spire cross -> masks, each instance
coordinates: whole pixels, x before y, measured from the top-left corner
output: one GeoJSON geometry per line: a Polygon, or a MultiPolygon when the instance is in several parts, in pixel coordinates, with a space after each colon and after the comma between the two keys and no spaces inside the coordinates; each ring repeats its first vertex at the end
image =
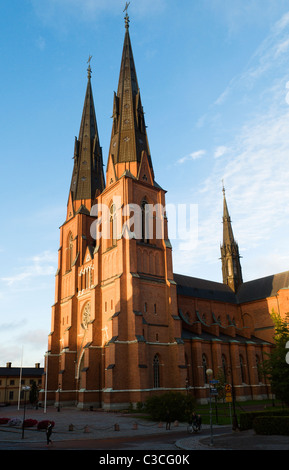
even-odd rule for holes
{"type": "Polygon", "coordinates": [[[123,12],[126,12],[125,19],[125,24],[127,30],[129,26],[129,17],[127,11],[130,4],[130,2],[126,2],[125,8],[124,8],[123,12]]]}
{"type": "Polygon", "coordinates": [[[222,189],[224,196],[225,194],[225,190],[224,183],[224,179],[222,179],[222,189]]]}
{"type": "Polygon", "coordinates": [[[87,70],[88,74],[88,78],[91,78],[91,69],[90,64],[92,57],[91,55],[90,55],[87,62],[88,64],[88,68],[87,70]]]}
{"type": "Polygon", "coordinates": [[[124,8],[123,12],[126,11],[126,15],[127,15],[127,11],[130,4],[130,2],[126,2],[125,8],[124,8]]]}

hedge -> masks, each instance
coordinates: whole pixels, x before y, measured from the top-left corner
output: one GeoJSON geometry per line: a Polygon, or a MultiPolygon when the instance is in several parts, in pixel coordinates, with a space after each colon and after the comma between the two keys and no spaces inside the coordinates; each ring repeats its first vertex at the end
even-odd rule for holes
{"type": "Polygon", "coordinates": [[[10,418],[9,418],[3,417],[5,418],[0,418],[0,424],[7,424],[10,418]]]}
{"type": "Polygon", "coordinates": [[[263,435],[284,435],[289,436],[289,416],[259,416],[254,419],[253,424],[253,428],[256,434],[263,435]]]}
{"type": "Polygon", "coordinates": [[[25,428],[26,427],[31,427],[36,426],[37,423],[38,425],[38,421],[34,419],[26,419],[23,424],[25,428]]]}
{"type": "Polygon", "coordinates": [[[256,411],[244,412],[240,413],[240,428],[243,432],[243,430],[253,429],[253,424],[254,420],[258,417],[267,417],[271,419],[272,416],[276,417],[289,416],[289,410],[279,409],[274,410],[260,411],[256,411]]]}

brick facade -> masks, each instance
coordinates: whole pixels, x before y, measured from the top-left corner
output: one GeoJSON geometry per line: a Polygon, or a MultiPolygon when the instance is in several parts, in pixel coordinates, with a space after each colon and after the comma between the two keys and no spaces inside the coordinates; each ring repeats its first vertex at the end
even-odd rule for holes
{"type": "MultiPolygon", "coordinates": [[[[90,82],[91,70],[89,66],[88,83],[79,137],[76,141],[75,161],[65,223],[60,227],[60,245],[58,255],[58,267],[55,279],[55,302],[52,308],[52,322],[46,359],[42,399],[47,382],[47,403],[74,404],[83,408],[92,407],[110,409],[127,407],[131,403],[143,402],[149,395],[170,390],[188,391],[201,401],[208,400],[208,387],[205,369],[212,368],[216,378],[219,371],[223,371],[229,383],[233,384],[237,399],[269,397],[269,387],[259,376],[257,366],[271,347],[273,332],[270,316],[272,309],[284,313],[289,310],[288,300],[289,290],[282,283],[274,295],[265,288],[261,297],[257,299],[242,281],[239,267],[239,284],[227,282],[238,287],[236,291],[227,285],[174,274],[171,247],[167,233],[167,221],[165,212],[158,220],[155,213],[148,223],[154,226],[153,237],[148,240],[144,234],[130,236],[135,229],[129,225],[130,213],[123,210],[133,203],[144,209],[146,204],[165,206],[165,191],[156,183],[150,155],[128,30],[127,22],[118,91],[114,98],[112,138],[106,171],[106,184],[102,175],[96,184],[91,176],[92,168],[103,168],[90,82]],[[156,223],[161,220],[162,238],[156,238],[156,223]],[[109,237],[104,237],[105,226],[104,222],[105,208],[109,211],[106,221],[109,237]],[[101,210],[97,213],[93,212],[96,206],[101,210]],[[83,174],[83,167],[91,170],[83,174]]],[[[223,255],[228,266],[230,253],[227,243],[223,255]]],[[[238,262],[239,253],[235,246],[234,262],[238,262]]]]}

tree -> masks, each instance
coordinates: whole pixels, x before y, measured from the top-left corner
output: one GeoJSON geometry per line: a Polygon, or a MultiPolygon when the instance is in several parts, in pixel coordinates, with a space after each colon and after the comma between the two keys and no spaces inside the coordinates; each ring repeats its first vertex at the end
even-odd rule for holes
{"type": "Polygon", "coordinates": [[[170,416],[171,421],[188,421],[188,420],[195,408],[195,399],[191,394],[186,395],[179,392],[168,392],[161,395],[154,395],[147,399],[145,403],[145,408],[146,412],[150,415],[153,420],[160,421],[166,421],[168,411],[170,416]]]}
{"type": "Polygon", "coordinates": [[[268,359],[264,360],[261,370],[271,383],[271,388],[276,397],[289,406],[289,364],[287,361],[287,353],[289,338],[289,313],[285,314],[285,318],[281,318],[281,316],[273,311],[271,315],[275,328],[274,341],[275,339],[275,345],[268,357],[268,359]]]}
{"type": "Polygon", "coordinates": [[[30,389],[29,398],[29,402],[34,405],[36,405],[38,401],[38,397],[39,393],[38,387],[35,381],[33,381],[30,389]]]}

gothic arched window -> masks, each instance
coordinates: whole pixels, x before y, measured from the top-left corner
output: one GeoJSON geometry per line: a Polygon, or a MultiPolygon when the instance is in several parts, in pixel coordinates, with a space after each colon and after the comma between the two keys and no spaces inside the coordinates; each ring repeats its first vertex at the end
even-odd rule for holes
{"type": "Polygon", "coordinates": [[[205,354],[203,354],[202,357],[202,365],[203,369],[204,383],[206,384],[208,379],[207,378],[207,373],[206,375],[207,367],[207,359],[205,354]]]}
{"type": "Polygon", "coordinates": [[[149,243],[149,222],[148,217],[149,215],[147,209],[147,204],[148,204],[146,200],[143,200],[141,204],[141,212],[142,218],[141,216],[142,230],[142,242],[147,243],[149,243]]]}
{"type": "Polygon", "coordinates": [[[153,362],[153,387],[155,388],[159,388],[160,386],[160,374],[159,365],[160,367],[159,357],[157,353],[154,357],[153,362]]]}
{"type": "Polygon", "coordinates": [[[224,355],[222,355],[222,369],[224,377],[224,380],[226,383],[227,379],[226,381],[227,377],[227,372],[226,359],[224,355]]]}
{"type": "Polygon", "coordinates": [[[262,381],[262,374],[260,368],[260,360],[258,355],[256,355],[256,363],[258,378],[259,383],[263,382],[262,381]]]}
{"type": "Polygon", "coordinates": [[[246,382],[245,378],[245,374],[244,365],[243,357],[240,355],[239,359],[240,361],[240,367],[241,377],[242,383],[245,383],[246,382]]]}
{"type": "Polygon", "coordinates": [[[116,209],[114,204],[112,204],[110,208],[110,246],[115,246],[116,244],[116,209]]]}
{"type": "Polygon", "coordinates": [[[70,232],[67,238],[66,262],[66,271],[70,271],[72,267],[73,257],[73,237],[71,232],[70,232]]]}

